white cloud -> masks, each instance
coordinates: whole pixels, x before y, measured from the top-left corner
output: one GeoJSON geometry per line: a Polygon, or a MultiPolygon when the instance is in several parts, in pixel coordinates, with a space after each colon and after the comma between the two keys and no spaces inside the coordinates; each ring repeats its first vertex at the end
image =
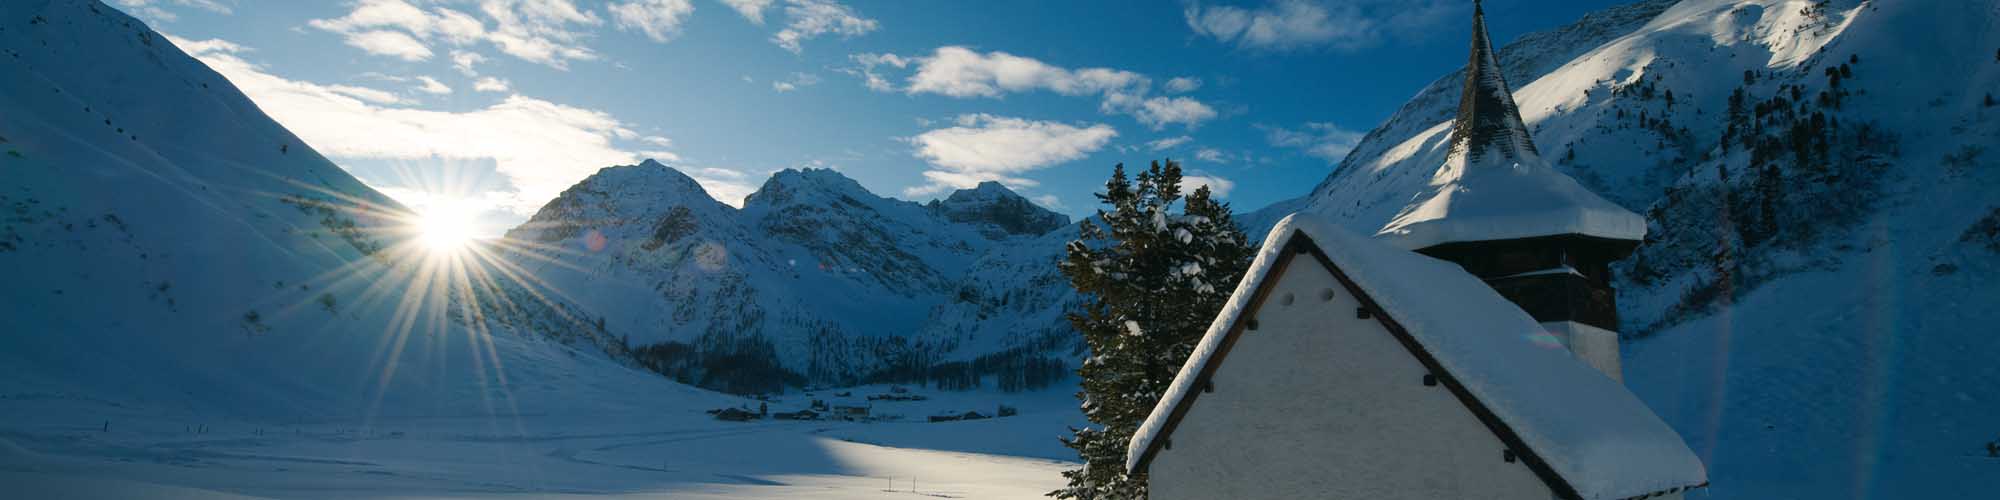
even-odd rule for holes
{"type": "Polygon", "coordinates": [[[682,159],[679,155],[670,151],[660,150],[640,150],[635,152],[637,157],[657,160],[663,162],[677,162],[682,159]]]}
{"type": "Polygon", "coordinates": [[[1211,107],[1194,99],[1186,97],[1149,97],[1114,92],[1107,93],[1100,107],[1106,113],[1121,113],[1131,115],[1141,123],[1158,130],[1169,124],[1180,123],[1191,129],[1196,128],[1203,122],[1217,117],[1218,113],[1211,107]]]}
{"type": "Polygon", "coordinates": [[[820,77],[811,73],[794,72],[788,79],[782,80],[774,80],[772,83],[773,90],[780,92],[787,92],[794,91],[801,87],[815,85],[821,81],[820,77]]]}
{"type": "Polygon", "coordinates": [[[758,185],[748,182],[747,175],[737,170],[713,167],[698,167],[696,168],[682,168],[683,173],[697,181],[711,197],[723,203],[740,209],[745,198],[757,189],[758,185]]]}
{"type": "Polygon", "coordinates": [[[933,194],[955,188],[970,188],[983,181],[998,181],[1017,187],[1033,187],[1037,182],[1017,177],[1024,172],[1079,159],[1106,146],[1117,133],[1111,126],[1100,124],[1077,126],[1063,123],[979,114],[959,116],[954,127],[930,130],[908,140],[917,147],[914,155],[939,168],[922,173],[929,183],[905,190],[907,196],[933,194]]]}
{"type": "Polygon", "coordinates": [[[1189,77],[1176,77],[1169,80],[1164,87],[1167,93],[1185,93],[1197,90],[1204,85],[1201,79],[1189,77]]]}
{"type": "Polygon", "coordinates": [[[430,35],[442,38],[452,44],[463,45],[475,42],[486,34],[484,24],[470,15],[454,10],[446,8],[436,8],[434,14],[430,35]]]}
{"type": "Polygon", "coordinates": [[[421,61],[432,57],[432,51],[421,42],[409,35],[401,32],[383,30],[360,31],[346,35],[345,42],[349,45],[360,49],[371,54],[394,57],[407,61],[421,61]]]}
{"type": "Polygon", "coordinates": [[[1420,38],[1462,6],[1462,2],[1447,0],[1271,0],[1264,5],[1249,9],[1232,6],[1204,6],[1191,2],[1184,10],[1185,23],[1197,34],[1249,49],[1282,50],[1309,47],[1328,46],[1341,50],[1351,50],[1376,45],[1389,36],[1420,38]]]}
{"type": "Polygon", "coordinates": [[[1214,163],[1227,163],[1229,160],[1226,154],[1218,149],[1214,148],[1200,148],[1195,154],[1195,158],[1202,161],[1214,163]]]}
{"type": "Polygon", "coordinates": [[[1174,148],[1192,141],[1191,137],[1183,135],[1183,136],[1164,138],[1147,142],[1146,145],[1150,150],[1156,152],[1174,148]]]}
{"type": "Polygon", "coordinates": [[[1227,179],[1199,170],[1192,170],[1182,176],[1181,191],[1183,195],[1192,193],[1202,186],[1207,186],[1210,190],[1213,198],[1226,198],[1233,189],[1236,183],[1227,179]]]}
{"type": "Polygon", "coordinates": [[[372,54],[398,57],[408,60],[420,60],[430,58],[431,50],[419,39],[434,39],[460,45],[475,41],[484,33],[483,25],[471,16],[445,8],[438,8],[429,12],[403,0],[360,0],[348,14],[337,18],[309,20],[308,25],[323,30],[343,35],[349,45],[361,48],[372,54]]]}
{"type": "Polygon", "coordinates": [[[412,81],[412,78],[385,74],[385,73],[370,71],[355,76],[362,78],[401,83],[406,83],[412,81]]]}
{"type": "Polygon", "coordinates": [[[1137,72],[1097,67],[1070,69],[1048,64],[1035,59],[997,51],[982,53],[963,46],[943,46],[926,57],[904,58],[890,54],[857,54],[851,58],[862,66],[848,73],[862,75],[870,89],[892,92],[896,88],[877,72],[885,66],[903,68],[914,63],[917,67],[901,91],[910,94],[928,93],[961,98],[983,97],[997,98],[1009,93],[1048,91],[1067,96],[1101,96],[1100,110],[1105,113],[1125,114],[1156,130],[1170,124],[1181,124],[1191,129],[1220,115],[1213,108],[1193,98],[1149,96],[1153,80],[1137,72]]]}
{"type": "Polygon", "coordinates": [[[1044,194],[1029,198],[1034,202],[1044,208],[1052,210],[1066,210],[1068,207],[1056,196],[1052,194],[1044,194]]]}
{"type": "Polygon", "coordinates": [[[683,21],[695,10],[690,0],[637,0],[626,2],[609,4],[607,8],[620,29],[639,29],[656,42],[666,42],[680,33],[683,21]]]}
{"type": "Polygon", "coordinates": [[[228,54],[236,54],[254,51],[252,49],[221,39],[199,40],[185,40],[169,36],[170,41],[189,54],[205,53],[228,54]]]}
{"type": "Polygon", "coordinates": [[[484,56],[478,53],[455,49],[450,52],[450,58],[452,61],[454,69],[463,75],[469,77],[479,76],[475,66],[487,60],[484,56]]]}
{"type": "Polygon", "coordinates": [[[790,0],[784,10],[790,23],[772,37],[772,41],[781,47],[796,54],[802,52],[801,42],[829,34],[848,37],[864,35],[879,28],[879,23],[872,19],[862,18],[848,6],[828,0],[790,0]]]}
{"type": "Polygon", "coordinates": [[[764,22],[763,12],[776,0],[720,0],[725,4],[739,13],[754,24],[762,25],[764,22]]]}
{"type": "Polygon", "coordinates": [[[266,111],[321,152],[335,158],[408,160],[413,161],[491,161],[497,173],[508,180],[514,190],[489,193],[515,214],[527,215],[561,191],[604,166],[633,163],[638,157],[619,143],[641,138],[609,113],[515,95],[487,107],[463,112],[440,111],[398,106],[364,97],[353,88],[286,79],[239,57],[242,47],[219,41],[170,40],[230,80],[266,111]]]}
{"type": "Polygon", "coordinates": [[[330,92],[378,104],[394,104],[401,103],[402,99],[390,92],[364,87],[344,85],[329,85],[324,88],[330,92]]]}
{"type": "MultiPolygon", "coordinates": [[[[846,38],[864,35],[880,28],[879,21],[863,17],[850,7],[834,0],[784,0],[785,6],[782,10],[787,20],[786,25],[770,38],[773,43],[788,51],[799,54],[803,51],[803,42],[826,35],[835,35],[846,38]]],[[[780,0],[719,0],[752,23],[760,26],[765,24],[765,12],[780,0]]]]}
{"type": "Polygon", "coordinates": [[[880,92],[892,92],[896,91],[895,85],[875,71],[878,66],[890,66],[900,69],[905,68],[913,61],[893,54],[860,53],[851,55],[850,59],[861,65],[857,68],[848,68],[840,71],[850,74],[863,77],[865,84],[869,89],[880,92]]]}
{"type": "Polygon", "coordinates": [[[511,88],[511,83],[507,80],[488,76],[480,78],[474,82],[474,90],[480,92],[508,92],[511,88]]]}
{"type": "MultiPolygon", "coordinates": [[[[433,53],[428,44],[439,43],[462,47],[484,41],[492,44],[502,52],[522,59],[562,69],[572,60],[592,60],[598,56],[581,44],[582,34],[572,30],[571,25],[595,26],[603,22],[592,13],[578,8],[569,0],[479,0],[478,12],[492,22],[492,26],[470,14],[444,7],[423,8],[406,0],[359,0],[350,12],[338,18],[310,20],[307,25],[343,36],[347,43],[374,54],[414,61],[428,59],[433,53]]],[[[462,73],[471,74],[473,65],[485,59],[474,53],[462,61],[454,51],[454,66],[462,73]]]]}
{"type": "Polygon", "coordinates": [[[1339,162],[1353,149],[1364,136],[1363,133],[1343,129],[1332,123],[1313,122],[1298,130],[1260,124],[1255,126],[1265,131],[1267,141],[1274,146],[1301,149],[1310,155],[1324,159],[1330,162],[1339,162]]]}
{"type": "Polygon", "coordinates": [[[592,13],[578,8],[569,0],[481,0],[479,10],[495,22],[495,26],[485,37],[504,53],[526,60],[560,69],[567,69],[567,60],[597,60],[596,53],[581,44],[581,35],[571,29],[571,25],[597,26],[603,22],[592,13]]]}
{"type": "Polygon", "coordinates": [[[420,76],[416,77],[422,84],[416,90],[435,95],[441,95],[450,94],[454,91],[450,87],[429,76],[420,76]]]}
{"type": "Polygon", "coordinates": [[[192,7],[220,14],[233,14],[233,10],[229,7],[213,0],[117,0],[113,2],[121,8],[137,16],[164,22],[170,22],[178,20],[178,15],[165,7],[166,3],[182,7],[192,7]]]}
{"type": "Polygon", "coordinates": [[[1005,93],[1046,90],[1065,95],[1089,95],[1147,85],[1148,81],[1144,76],[1133,72],[1103,68],[1085,68],[1074,71],[1046,64],[1038,60],[997,51],[982,54],[962,46],[938,47],[931,57],[920,58],[917,72],[909,78],[908,94],[931,93],[955,97],[998,97],[1005,93]]]}

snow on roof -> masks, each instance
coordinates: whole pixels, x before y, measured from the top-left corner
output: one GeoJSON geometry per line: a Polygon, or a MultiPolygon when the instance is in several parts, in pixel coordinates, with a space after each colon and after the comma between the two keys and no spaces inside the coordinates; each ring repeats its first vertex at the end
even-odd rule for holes
{"type": "Polygon", "coordinates": [[[1631,241],[1642,240],[1647,226],[1644,218],[1602,198],[1547,164],[1539,155],[1493,53],[1483,20],[1483,10],[1475,9],[1470,56],[1446,164],[1436,172],[1428,188],[1414,196],[1398,215],[1378,232],[1378,236],[1412,250],[1453,242],[1486,241],[1572,234],[1631,241]]]}
{"type": "Polygon", "coordinates": [[[1516,162],[1504,155],[1487,155],[1475,163],[1455,150],[1425,190],[1419,192],[1391,221],[1379,230],[1376,237],[1407,249],[1419,249],[1447,243],[1501,240],[1570,234],[1631,241],[1643,240],[1647,221],[1641,216],[1602,198],[1531,154],[1516,162]]]}
{"type": "Polygon", "coordinates": [[[1279,222],[1265,242],[1248,272],[1155,408],[1130,441],[1127,467],[1136,470],[1153,454],[1153,441],[1165,437],[1170,413],[1192,392],[1199,376],[1232,331],[1294,239],[1303,236],[1315,246],[1395,323],[1434,357],[1448,377],[1457,381],[1584,499],[1620,499],[1706,484],[1706,470],[1681,437],[1624,387],[1560,349],[1545,348],[1532,340],[1547,333],[1526,313],[1456,265],[1397,248],[1351,233],[1313,215],[1295,214],[1279,222]]]}

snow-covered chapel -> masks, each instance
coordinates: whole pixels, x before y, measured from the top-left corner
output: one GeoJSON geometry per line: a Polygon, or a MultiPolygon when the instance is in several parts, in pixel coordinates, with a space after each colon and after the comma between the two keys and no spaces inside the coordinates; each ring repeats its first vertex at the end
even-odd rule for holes
{"type": "Polygon", "coordinates": [[[1470,60],[1448,157],[1429,187],[1371,237],[1355,234],[1313,214],[1292,214],[1273,229],[1243,280],[1129,446],[1128,470],[1146,474],[1154,499],[1277,498],[1452,498],[1591,499],[1679,498],[1685,490],[1707,485],[1705,468],[1681,437],[1620,383],[1618,324],[1607,265],[1629,254],[1645,235],[1645,219],[1592,193],[1542,160],[1520,116],[1486,34],[1482,9],[1475,7],[1470,60]]]}

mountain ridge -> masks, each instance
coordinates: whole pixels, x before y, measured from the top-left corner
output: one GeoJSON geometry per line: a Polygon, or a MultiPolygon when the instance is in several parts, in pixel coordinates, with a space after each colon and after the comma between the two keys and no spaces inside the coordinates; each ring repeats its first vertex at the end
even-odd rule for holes
{"type": "Polygon", "coordinates": [[[0,3],[0,167],[8,181],[1,185],[0,275],[8,276],[0,336],[0,397],[77,406],[87,412],[212,414],[263,418],[589,411],[620,406],[615,390],[642,388],[657,397],[720,402],[722,396],[669,383],[628,367],[613,342],[579,320],[576,304],[536,297],[529,286],[503,277],[450,288],[415,243],[409,210],[351,176],[276,122],[229,82],[141,22],[97,1],[45,0],[0,3]],[[496,399],[505,396],[514,406],[495,411],[496,399]],[[534,385],[509,385],[506,380],[542,380],[534,385]]]}
{"type": "Polygon", "coordinates": [[[929,205],[877,196],[850,178],[830,169],[786,169],[775,173],[736,210],[690,191],[699,187],[675,168],[649,159],[641,164],[609,167],[575,185],[508,234],[525,266],[559,290],[574,294],[605,319],[606,327],[647,356],[646,364],[678,380],[739,392],[769,392],[788,385],[849,384],[900,376],[895,381],[921,380],[964,339],[927,334],[952,302],[973,297],[957,284],[984,256],[1056,234],[1069,221],[996,184],[964,190],[929,205]]]}

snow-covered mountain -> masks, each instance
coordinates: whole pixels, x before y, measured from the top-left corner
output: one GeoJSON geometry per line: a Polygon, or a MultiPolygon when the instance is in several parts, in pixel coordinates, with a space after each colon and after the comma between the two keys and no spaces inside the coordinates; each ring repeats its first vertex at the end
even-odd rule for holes
{"type": "Polygon", "coordinates": [[[412,244],[406,209],[350,176],[275,122],[230,83],[139,21],[94,0],[21,0],[0,4],[0,217],[0,399],[74,408],[75,414],[188,412],[270,418],[582,411],[630,399],[629,389],[698,403],[723,397],[668,382],[615,360],[624,353],[567,302],[536,297],[534,289],[502,275],[475,281],[447,270],[482,271],[484,266],[454,266],[412,244]]]}
{"type": "MultiPolygon", "coordinates": [[[[938,332],[966,333],[962,324],[1017,319],[1011,315],[962,316],[953,312],[973,304],[1013,304],[1045,314],[1061,314],[1052,291],[1066,282],[984,287],[977,283],[1013,265],[1040,276],[1052,273],[1067,217],[1039,207],[998,184],[984,184],[927,205],[879,197],[836,171],[815,169],[778,171],[737,210],[711,199],[692,178],[650,159],[642,164],[606,168],[569,189],[508,235],[527,270],[601,315],[605,328],[636,347],[647,365],[684,381],[737,392],[772,391],[786,385],[849,384],[865,380],[926,378],[935,363],[957,359],[959,344],[976,341],[991,349],[964,351],[967,359],[1024,345],[1029,338],[998,331],[982,335],[946,335],[938,332]]],[[[1037,350],[1068,349],[1067,338],[1037,350]]],[[[1047,320],[1033,324],[1047,332],[1047,320]]]]}
{"type": "Polygon", "coordinates": [[[1069,224],[1069,217],[1040,208],[997,182],[985,181],[970,189],[956,191],[943,200],[934,200],[925,207],[954,222],[979,224],[983,233],[990,238],[998,239],[1010,235],[1042,235],[1069,224]]]}
{"type": "MultiPolygon", "coordinates": [[[[2000,109],[1990,97],[2000,86],[2000,1],[1685,0],[1644,2],[1600,12],[1563,29],[1523,37],[1502,49],[1500,61],[1541,153],[1567,175],[1649,220],[1647,241],[1617,269],[1627,383],[1692,443],[1710,468],[1713,486],[1695,494],[1723,498],[1803,498],[1833,496],[1968,498],[2000,491],[1984,446],[2000,437],[1990,419],[2000,412],[2000,338],[1988,333],[2000,317],[2000,252],[1992,228],[2000,226],[2000,165],[1989,150],[2000,141],[2000,109]]],[[[1300,204],[1372,234],[1392,222],[1444,167],[1461,73],[1432,83],[1367,138],[1300,204]]]]}

